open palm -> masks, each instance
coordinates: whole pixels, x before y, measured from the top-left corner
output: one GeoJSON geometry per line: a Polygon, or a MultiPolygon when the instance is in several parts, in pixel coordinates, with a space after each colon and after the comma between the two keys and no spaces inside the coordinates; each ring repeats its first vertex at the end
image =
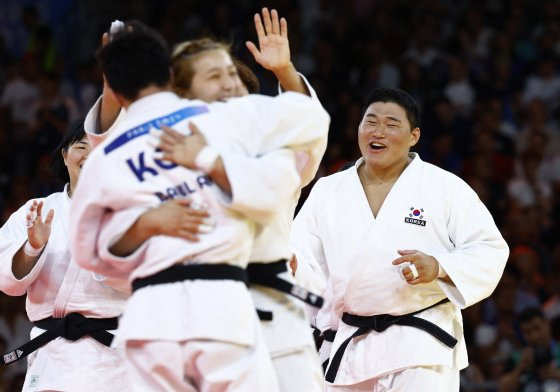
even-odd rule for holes
{"type": "Polygon", "coordinates": [[[48,241],[51,231],[51,226],[54,216],[54,210],[49,210],[44,222],[42,216],[43,201],[38,202],[34,200],[26,217],[28,223],[28,227],[27,231],[29,244],[34,248],[39,249],[48,241]]]}
{"type": "Polygon", "coordinates": [[[287,21],[283,18],[279,19],[277,11],[273,10],[269,13],[268,8],[263,8],[262,13],[262,20],[260,14],[255,14],[254,21],[258,39],[259,48],[253,43],[249,41],[245,44],[254,57],[257,62],[264,68],[271,71],[282,69],[290,65],[290,52],[287,28],[287,21]]]}

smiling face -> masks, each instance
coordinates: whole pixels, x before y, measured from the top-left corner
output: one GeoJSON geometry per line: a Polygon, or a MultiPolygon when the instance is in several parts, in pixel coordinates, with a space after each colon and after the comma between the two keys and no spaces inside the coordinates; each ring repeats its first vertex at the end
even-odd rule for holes
{"type": "Polygon", "coordinates": [[[193,99],[199,99],[209,103],[218,100],[225,100],[237,96],[240,82],[236,68],[230,56],[225,50],[219,49],[207,50],[196,55],[191,64],[193,75],[189,88],[184,90],[186,98],[193,99]]]}
{"type": "Polygon", "coordinates": [[[67,168],[70,179],[70,188],[71,190],[75,189],[81,170],[92,148],[87,138],[85,135],[82,139],[70,145],[67,149],[62,151],[63,160],[67,168]]]}
{"type": "Polygon", "coordinates": [[[397,104],[392,102],[381,102],[377,101],[369,105],[360,124],[358,132],[358,140],[360,150],[367,166],[375,170],[389,170],[397,166],[406,164],[410,148],[418,142],[420,135],[420,129],[417,127],[411,130],[410,122],[407,118],[405,110],[397,104]]]}

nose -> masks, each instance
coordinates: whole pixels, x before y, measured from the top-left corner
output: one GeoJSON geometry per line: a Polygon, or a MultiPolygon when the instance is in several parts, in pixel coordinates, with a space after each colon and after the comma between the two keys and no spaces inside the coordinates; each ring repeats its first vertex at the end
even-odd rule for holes
{"type": "Polygon", "coordinates": [[[236,90],[237,84],[236,79],[232,76],[228,74],[227,76],[226,74],[222,80],[222,88],[223,90],[228,92],[232,92],[236,90]]]}
{"type": "Polygon", "coordinates": [[[373,127],[373,136],[377,138],[385,138],[386,134],[386,128],[385,126],[381,124],[377,124],[377,125],[373,127]]]}

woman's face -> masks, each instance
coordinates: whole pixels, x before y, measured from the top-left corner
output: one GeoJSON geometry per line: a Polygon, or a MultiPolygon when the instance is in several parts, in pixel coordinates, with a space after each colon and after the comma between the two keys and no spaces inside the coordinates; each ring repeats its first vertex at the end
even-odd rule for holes
{"type": "Polygon", "coordinates": [[[199,99],[209,103],[218,100],[226,100],[233,97],[239,96],[239,79],[236,68],[227,52],[220,49],[215,50],[208,50],[198,54],[191,64],[193,71],[193,76],[190,87],[186,92],[186,98],[193,99],[199,99]]]}
{"type": "Polygon", "coordinates": [[[70,145],[67,150],[62,151],[63,158],[69,174],[70,180],[70,185],[71,189],[75,189],[82,168],[92,148],[86,136],[85,135],[82,139],[70,145]]]}

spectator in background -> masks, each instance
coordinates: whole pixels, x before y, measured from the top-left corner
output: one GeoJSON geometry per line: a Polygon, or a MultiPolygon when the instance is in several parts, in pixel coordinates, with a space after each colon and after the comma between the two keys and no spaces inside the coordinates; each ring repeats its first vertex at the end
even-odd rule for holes
{"type": "Polygon", "coordinates": [[[536,73],[530,75],[527,80],[523,94],[523,102],[526,104],[530,103],[532,100],[537,99],[544,101],[551,110],[556,110],[560,102],[560,77],[557,71],[558,64],[555,58],[551,56],[547,56],[536,62],[536,73]]]}
{"type": "Polygon", "coordinates": [[[505,372],[500,379],[499,390],[504,392],[517,391],[521,392],[540,391],[555,392],[560,391],[560,351],[558,343],[552,337],[550,323],[544,316],[541,310],[537,308],[528,308],[519,315],[517,319],[521,330],[522,337],[526,345],[523,349],[514,353],[508,362],[505,372]]]}
{"type": "Polygon", "coordinates": [[[41,93],[37,84],[38,66],[36,61],[32,58],[26,58],[12,68],[12,73],[14,75],[10,77],[3,90],[0,100],[0,104],[3,110],[13,124],[12,133],[22,126],[30,127],[34,123],[35,115],[35,107],[41,97],[41,93]]]}

